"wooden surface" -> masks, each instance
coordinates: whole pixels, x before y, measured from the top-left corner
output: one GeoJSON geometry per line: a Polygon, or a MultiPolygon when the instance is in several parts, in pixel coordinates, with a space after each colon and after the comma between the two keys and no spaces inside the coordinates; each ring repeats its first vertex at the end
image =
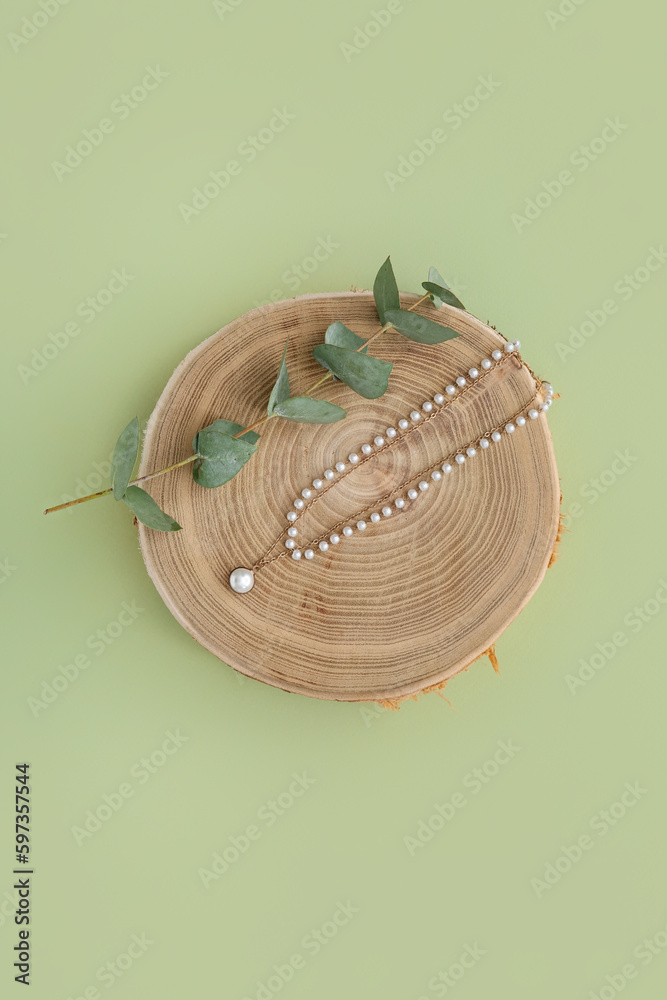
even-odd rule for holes
{"type": "MultiPolygon", "coordinates": [[[[348,416],[338,423],[318,427],[275,419],[263,427],[259,450],[233,481],[213,491],[194,484],[190,465],[146,484],[153,497],[184,527],[179,533],[160,533],[138,526],[145,564],[168,608],[191,635],[227,664],[249,676],[295,693],[348,701],[380,701],[403,697],[447,679],[488,649],[531,597],[545,574],[558,532],[560,488],[545,414],[454,470],[405,511],[346,539],[310,561],[281,558],[258,570],[253,591],[241,596],[229,588],[231,570],[256,564],[286,526],[285,515],[300,492],[328,467],[386,430],[506,341],[490,327],[453,307],[434,309],[427,301],[416,310],[456,329],[462,336],[436,346],[417,345],[390,331],[373,343],[372,354],[395,363],[387,393],[377,401],[363,399],[342,383],[327,383],[315,393],[348,409],[348,416]]],[[[323,373],[310,353],[332,321],[340,320],[365,337],[379,327],[371,292],[306,295],[257,309],[237,319],[195,348],[174,372],[151,417],[144,442],[140,475],[188,457],[195,432],[220,417],[250,426],[264,411],[286,338],[291,338],[287,358],[293,395],[306,390],[323,373]]],[[[299,545],[319,534],[515,413],[534,397],[535,380],[518,359],[509,359],[444,412],[343,479],[299,523],[299,545]]],[[[401,295],[403,309],[417,301],[417,296],[401,295]]]]}

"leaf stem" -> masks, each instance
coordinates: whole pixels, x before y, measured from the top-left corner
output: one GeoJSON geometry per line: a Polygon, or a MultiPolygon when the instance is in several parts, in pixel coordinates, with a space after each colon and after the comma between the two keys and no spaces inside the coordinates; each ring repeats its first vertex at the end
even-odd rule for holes
{"type": "MultiPolygon", "coordinates": [[[[157,471],[134,480],[129,485],[136,485],[142,482],[158,477],[196,460],[199,456],[195,454],[183,460],[157,471]]],[[[44,514],[56,512],[93,499],[107,495],[112,492],[112,487],[44,510],[44,514]]],[[[233,438],[239,438],[248,432],[262,425],[278,414],[272,413],[261,418],[248,427],[244,428],[235,434],[233,438]]],[[[392,323],[386,323],[358,348],[357,353],[376,339],[384,332],[392,327],[392,323]]],[[[309,396],[317,388],[333,376],[329,371],[302,395],[309,396]]],[[[406,311],[412,311],[426,299],[430,297],[430,293],[426,293],[406,311]]]]}
{"type": "MultiPolygon", "coordinates": [[[[47,514],[68,508],[73,506],[112,493],[112,487],[106,489],[44,510],[43,513],[47,514]]],[[[153,473],[143,476],[131,481],[128,485],[136,485],[140,483],[157,477],[194,461],[199,457],[195,454],[181,461],[153,473]]]]}

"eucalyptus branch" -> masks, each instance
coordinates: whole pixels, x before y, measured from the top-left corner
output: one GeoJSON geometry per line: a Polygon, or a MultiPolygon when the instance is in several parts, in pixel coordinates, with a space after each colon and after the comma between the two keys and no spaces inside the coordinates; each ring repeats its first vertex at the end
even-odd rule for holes
{"type": "Polygon", "coordinates": [[[313,356],[328,371],[300,396],[291,396],[286,362],[287,343],[284,349],[277,378],[269,399],[266,414],[247,428],[222,418],[197,433],[193,442],[193,454],[160,470],[131,480],[139,449],[139,426],[136,418],[124,429],[117,442],[112,462],[112,483],[109,488],[45,509],[44,514],[52,513],[110,494],[127,505],[141,522],[156,530],[175,531],[181,528],[138,484],[194,462],[193,477],[202,487],[217,488],[232,479],[255,452],[259,438],[254,431],[275,417],[301,423],[330,423],[344,418],[347,411],[332,403],[312,397],[312,392],[335,376],[365,398],[376,399],[386,391],[393,364],[368,355],[367,347],[390,328],[416,342],[434,344],[457,336],[456,332],[413,312],[428,297],[437,305],[444,303],[464,308],[434,268],[430,269],[428,282],[422,283],[426,292],[407,310],[400,309],[400,296],[389,257],[376,276],[373,293],[382,326],[365,341],[339,322],[331,324],[325,334],[325,342],[313,348],[313,356]]]}

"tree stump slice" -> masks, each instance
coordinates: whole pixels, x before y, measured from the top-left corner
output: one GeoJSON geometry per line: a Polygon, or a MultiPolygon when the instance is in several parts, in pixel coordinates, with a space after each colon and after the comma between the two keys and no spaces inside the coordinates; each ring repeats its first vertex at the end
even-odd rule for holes
{"type": "MultiPolygon", "coordinates": [[[[419,345],[390,330],[375,341],[371,352],[395,363],[386,395],[366,401],[341,382],[329,382],[315,393],[346,408],[348,416],[338,423],[314,426],[273,419],[261,428],[259,450],[232,481],[215,490],[196,485],[189,465],[144,484],[160,505],[182,525],[182,532],[160,533],[139,525],[140,546],[149,574],[171,613],[198,642],[239,672],[282,689],[324,699],[359,702],[400,699],[447,680],[488,649],[523,608],[542,581],[555,545],[559,526],[560,488],[546,414],[507,435],[434,485],[410,507],[306,560],[282,557],[258,570],[251,592],[237,595],[228,584],[231,570],[256,564],[286,528],[285,516],[306,485],[404,417],[506,342],[498,332],[469,314],[446,305],[437,310],[427,301],[415,310],[456,330],[460,337],[435,346],[419,345]]],[[[301,296],[256,309],[233,321],[190,352],[171,377],[150,418],[143,446],[140,476],[192,455],[192,437],[219,417],[249,426],[263,415],[286,339],[292,395],[302,393],[323,374],[311,353],[330,323],[339,320],[367,339],[380,325],[370,291],[301,296]]],[[[330,528],[507,419],[532,400],[537,389],[531,371],[514,355],[426,424],[347,475],[298,520],[299,546],[330,528]]],[[[415,305],[417,295],[401,295],[403,309],[415,305]]]]}

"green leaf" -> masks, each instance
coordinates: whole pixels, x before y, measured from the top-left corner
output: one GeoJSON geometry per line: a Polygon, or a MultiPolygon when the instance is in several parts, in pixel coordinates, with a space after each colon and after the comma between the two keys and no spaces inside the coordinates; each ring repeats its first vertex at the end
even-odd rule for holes
{"type": "Polygon", "coordinates": [[[382,325],[388,321],[386,314],[388,310],[400,310],[400,296],[389,256],[379,270],[374,283],[373,292],[376,306],[382,325]]]}
{"type": "Polygon", "coordinates": [[[409,311],[401,310],[388,310],[386,319],[401,333],[408,338],[419,343],[430,344],[440,343],[458,336],[456,331],[409,311]]]}
{"type": "Polygon", "coordinates": [[[139,446],[139,420],[135,417],[122,432],[117,441],[114,452],[111,465],[111,481],[114,499],[118,500],[122,499],[130,481],[137,457],[139,446]]]}
{"type": "Polygon", "coordinates": [[[361,396],[370,399],[379,398],[388,388],[388,378],[393,366],[391,363],[332,344],[319,344],[312,350],[316,360],[361,396]]]}
{"type": "Polygon", "coordinates": [[[290,394],[289,378],[285,359],[289,341],[287,339],[280,364],[278,376],[270,395],[266,413],[271,416],[277,403],[289,398],[290,394]]]}
{"type": "Polygon", "coordinates": [[[445,303],[461,309],[465,309],[463,304],[451,290],[443,278],[435,268],[431,267],[429,270],[429,278],[428,282],[423,282],[422,287],[431,294],[435,305],[438,306],[445,303]]]}
{"type": "Polygon", "coordinates": [[[276,406],[274,413],[290,421],[319,424],[330,423],[343,419],[346,415],[346,411],[337,405],[321,400],[317,400],[306,396],[289,398],[276,406]]]}
{"type": "Polygon", "coordinates": [[[361,347],[360,353],[365,354],[367,351],[367,346],[361,346],[365,344],[364,339],[358,336],[341,322],[337,321],[328,327],[325,336],[325,343],[355,351],[361,347]]]}
{"type": "Polygon", "coordinates": [[[231,436],[244,428],[228,421],[219,420],[209,427],[198,432],[193,441],[193,448],[199,457],[193,468],[193,478],[199,485],[209,488],[219,487],[233,478],[253,455],[257,449],[251,439],[257,440],[258,436],[251,431],[239,438],[231,436]],[[222,427],[226,428],[232,433],[227,433],[222,427]]]}
{"type": "Polygon", "coordinates": [[[163,511],[152,497],[144,490],[136,486],[128,486],[122,499],[141,523],[155,530],[166,532],[182,530],[180,526],[176,521],[163,511]]]}
{"type": "MultiPolygon", "coordinates": [[[[228,435],[233,436],[243,429],[243,426],[228,420],[219,419],[202,430],[213,430],[221,432],[228,435]]],[[[241,436],[240,440],[248,441],[251,444],[255,444],[259,439],[259,435],[251,430],[241,436]]],[[[193,450],[197,452],[197,435],[193,440],[193,450]]]]}

